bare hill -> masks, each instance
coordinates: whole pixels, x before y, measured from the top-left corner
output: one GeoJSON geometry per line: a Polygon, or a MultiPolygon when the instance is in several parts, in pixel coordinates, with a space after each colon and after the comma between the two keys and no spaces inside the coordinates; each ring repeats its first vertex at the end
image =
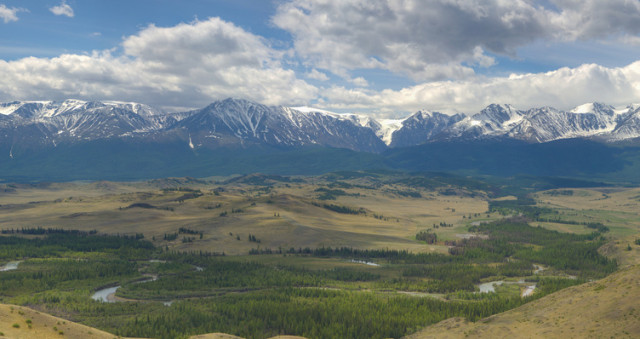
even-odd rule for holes
{"type": "Polygon", "coordinates": [[[26,307],[12,305],[0,304],[0,338],[25,339],[33,338],[46,339],[54,338],[81,339],[112,339],[118,337],[110,333],[46,314],[26,307]]]}

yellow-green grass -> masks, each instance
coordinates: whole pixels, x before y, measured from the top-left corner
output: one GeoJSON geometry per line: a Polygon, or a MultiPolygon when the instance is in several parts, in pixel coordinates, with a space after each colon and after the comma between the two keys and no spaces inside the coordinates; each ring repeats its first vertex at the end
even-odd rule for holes
{"type": "MultiPolygon", "coordinates": [[[[336,200],[318,200],[317,188],[327,188],[328,183],[319,178],[306,178],[300,183],[275,183],[271,188],[235,183],[228,184],[180,179],[171,179],[134,183],[115,183],[109,182],[52,184],[43,186],[16,185],[13,192],[0,193],[0,228],[46,227],[87,230],[125,234],[142,233],[156,245],[176,250],[221,252],[232,255],[246,254],[253,248],[313,248],[322,246],[408,250],[412,252],[448,252],[443,241],[460,239],[472,224],[502,218],[497,213],[487,215],[488,199],[481,193],[474,197],[442,195],[435,191],[395,185],[384,185],[375,188],[355,187],[341,189],[348,195],[336,196],[336,200]],[[179,201],[186,191],[164,191],[160,188],[179,186],[200,189],[203,195],[194,199],[179,201]],[[417,233],[426,229],[438,235],[439,244],[427,245],[414,239],[417,233]],[[322,204],[332,204],[365,210],[366,214],[342,214],[323,208],[322,204]],[[177,232],[181,226],[202,233],[202,240],[199,235],[181,234],[175,241],[163,241],[164,235],[177,232]],[[394,193],[401,190],[420,191],[421,198],[407,197],[394,193]],[[158,209],[126,208],[135,203],[151,204],[158,209]],[[249,235],[255,236],[261,243],[248,241],[249,235]],[[442,223],[453,226],[433,228],[442,223]],[[183,242],[184,237],[193,238],[192,242],[183,242]]],[[[606,189],[572,189],[573,195],[551,194],[547,191],[535,194],[540,206],[557,208],[561,213],[543,217],[556,217],[577,222],[601,222],[610,228],[609,236],[619,238],[637,234],[640,230],[640,188],[606,189]]],[[[588,233],[592,230],[583,226],[548,222],[533,222],[544,227],[564,232],[588,233]]]]}
{"type": "MultiPolygon", "coordinates": [[[[53,316],[27,307],[12,305],[0,304],[0,338],[17,339],[29,339],[33,338],[46,339],[57,339],[61,338],[80,339],[128,339],[94,328],[73,322],[69,320],[53,316]]],[[[220,333],[211,333],[191,336],[190,339],[243,339],[229,334],[220,333]]],[[[297,339],[303,337],[293,336],[277,336],[270,339],[297,339]]]]}
{"type": "Polygon", "coordinates": [[[546,205],[576,210],[597,210],[623,212],[629,212],[640,216],[640,210],[636,209],[640,201],[640,188],[617,188],[615,189],[605,188],[599,189],[566,189],[545,191],[535,194],[535,198],[546,205]],[[565,190],[573,191],[573,195],[551,195],[551,193],[565,190]]]}
{"type": "Polygon", "coordinates": [[[603,279],[562,290],[512,310],[486,318],[474,323],[469,322],[461,318],[451,318],[426,328],[406,338],[412,339],[441,338],[634,338],[640,337],[640,309],[637,303],[637,298],[640,293],[640,266],[636,265],[621,270],[603,279]]]}
{"type": "Polygon", "coordinates": [[[316,184],[277,185],[269,192],[258,186],[224,184],[224,191],[216,195],[212,192],[220,184],[199,185],[204,195],[197,198],[177,201],[185,192],[163,191],[148,183],[119,184],[102,182],[89,184],[75,183],[55,185],[43,188],[17,187],[16,192],[0,195],[0,223],[4,229],[15,228],[46,227],[87,230],[122,234],[143,233],[157,245],[179,250],[222,252],[226,254],[245,254],[253,248],[323,247],[385,248],[420,252],[429,251],[446,252],[446,247],[441,245],[428,245],[414,240],[415,234],[443,221],[456,227],[435,229],[445,239],[455,239],[455,233],[466,232],[465,215],[485,212],[488,204],[484,199],[452,196],[439,196],[434,192],[423,192],[424,198],[407,198],[380,190],[359,188],[346,190],[349,194],[360,196],[342,196],[330,201],[317,200],[316,184]],[[334,204],[366,210],[366,214],[341,214],[322,208],[321,204],[334,204]],[[171,242],[162,241],[164,234],[176,232],[181,226],[203,233],[202,237],[186,234],[171,242]],[[158,209],[126,208],[135,203],[153,204],[158,209]],[[248,241],[249,233],[260,240],[260,244],[248,241]],[[183,237],[196,238],[191,242],[182,242],[183,237]]]}
{"type": "Polygon", "coordinates": [[[46,339],[57,339],[61,338],[82,339],[106,339],[121,338],[109,333],[64,319],[56,317],[25,307],[12,305],[0,304],[0,338],[23,339],[35,338],[46,339]]]}

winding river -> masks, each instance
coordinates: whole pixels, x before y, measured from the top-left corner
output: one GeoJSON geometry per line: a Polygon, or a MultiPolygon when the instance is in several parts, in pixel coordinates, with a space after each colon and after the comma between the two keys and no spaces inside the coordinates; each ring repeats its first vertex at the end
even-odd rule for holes
{"type": "MultiPolygon", "coordinates": [[[[109,287],[97,290],[91,297],[94,300],[104,302],[113,303],[118,301],[115,296],[116,291],[121,287],[120,285],[113,287],[109,287]]],[[[135,283],[144,283],[153,281],[157,280],[157,276],[153,275],[148,277],[147,275],[148,279],[146,279],[134,282],[135,283]]]]}
{"type": "MultiPolygon", "coordinates": [[[[102,302],[113,303],[119,300],[115,297],[116,291],[122,286],[118,285],[119,286],[109,287],[97,290],[91,297],[94,300],[102,302]]],[[[158,279],[158,275],[145,275],[147,279],[140,280],[133,283],[144,283],[154,281],[158,279]]],[[[161,260],[153,259],[148,261],[151,263],[166,263],[166,260],[161,260]]],[[[170,306],[174,301],[166,301],[162,303],[166,306],[170,306]]],[[[194,266],[194,269],[199,272],[204,270],[203,268],[198,266],[194,266]]],[[[15,262],[15,268],[12,269],[16,269],[19,262],[15,262]]],[[[376,266],[379,265],[371,263],[376,266]]]]}

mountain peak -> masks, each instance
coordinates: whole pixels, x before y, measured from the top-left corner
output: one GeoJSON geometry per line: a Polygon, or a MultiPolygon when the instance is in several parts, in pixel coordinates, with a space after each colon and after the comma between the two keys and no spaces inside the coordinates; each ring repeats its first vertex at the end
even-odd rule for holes
{"type": "Polygon", "coordinates": [[[479,113],[472,116],[472,119],[477,121],[486,122],[499,125],[505,124],[513,124],[521,121],[523,116],[524,116],[524,112],[517,110],[512,106],[507,104],[491,104],[479,112],[479,113]]]}
{"type": "Polygon", "coordinates": [[[607,105],[602,103],[594,102],[587,103],[577,106],[569,111],[570,113],[581,114],[601,114],[603,113],[609,115],[615,115],[615,110],[613,106],[607,105]]]}
{"type": "Polygon", "coordinates": [[[615,109],[611,106],[595,102],[581,105],[568,112],[547,106],[523,111],[506,104],[491,104],[472,116],[457,114],[452,116],[433,111],[420,110],[403,119],[377,119],[369,115],[348,113],[337,113],[309,107],[268,106],[244,99],[227,98],[198,110],[168,114],[143,104],[118,101],[87,101],[72,99],[61,101],[14,101],[0,104],[0,143],[12,144],[19,133],[27,133],[24,144],[55,145],[61,142],[80,142],[110,138],[134,138],[160,140],[166,138],[179,139],[192,148],[260,144],[297,147],[307,145],[317,145],[363,151],[380,152],[389,147],[404,147],[445,140],[474,140],[486,138],[508,138],[533,142],[542,142],[572,138],[595,138],[605,141],[623,140],[640,136],[640,105],[633,105],[615,109]]]}

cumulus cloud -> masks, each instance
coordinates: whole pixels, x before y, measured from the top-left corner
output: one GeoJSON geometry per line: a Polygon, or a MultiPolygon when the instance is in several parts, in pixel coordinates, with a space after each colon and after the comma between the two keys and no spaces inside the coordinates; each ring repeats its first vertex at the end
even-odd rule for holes
{"type": "Polygon", "coordinates": [[[581,39],[596,39],[605,38],[611,35],[619,34],[628,35],[640,35],[640,1],[630,0],[610,0],[606,1],[596,0],[552,0],[552,3],[560,10],[559,14],[552,17],[551,20],[553,27],[557,27],[556,34],[560,39],[570,40],[581,39]]]}
{"type": "Polygon", "coordinates": [[[200,107],[214,100],[229,97],[240,97],[268,104],[305,104],[317,95],[317,89],[296,77],[294,72],[285,68],[280,64],[281,52],[270,48],[263,39],[219,18],[206,20],[165,28],[152,25],[142,30],[136,35],[125,38],[122,44],[124,54],[116,55],[110,51],[93,52],[87,55],[66,54],[53,58],[37,58],[33,57],[12,61],[0,61],[0,100],[27,99],[62,99],[69,98],[132,100],[167,107],[200,107]]]}
{"type": "Polygon", "coordinates": [[[351,70],[379,68],[406,75],[417,81],[428,81],[448,79],[464,79],[475,75],[473,67],[491,67],[496,61],[486,53],[515,57],[519,47],[544,39],[567,41],[607,38],[612,35],[637,35],[640,31],[640,2],[625,0],[551,0],[552,5],[547,1],[513,0],[509,1],[499,0],[393,0],[375,1],[353,0],[290,0],[280,5],[272,20],[274,24],[292,34],[296,53],[315,67],[346,77],[351,70]]]}
{"type": "MultiPolygon", "coordinates": [[[[290,0],[280,5],[272,20],[275,25],[290,32],[293,38],[293,50],[273,48],[268,40],[216,17],[169,27],[148,26],[122,40],[120,48],[83,54],[66,54],[51,58],[32,57],[0,62],[0,100],[59,99],[67,98],[138,101],[164,107],[201,107],[217,99],[240,97],[271,105],[307,105],[316,103],[323,108],[376,111],[412,111],[423,109],[474,113],[490,103],[509,103],[521,108],[549,105],[564,109],[589,101],[601,101],[617,105],[640,101],[640,62],[617,68],[588,64],[573,68],[562,68],[551,72],[492,77],[477,75],[474,69],[496,65],[496,55],[515,56],[518,48],[539,40],[559,42],[602,39],[612,36],[619,41],[638,44],[639,1],[610,0],[605,7],[600,0],[547,0],[545,6],[530,0],[396,0],[376,1],[354,0],[290,0]],[[381,85],[361,69],[382,69],[398,75],[406,88],[384,90],[369,88],[369,83],[381,85]],[[341,76],[346,87],[333,85],[329,82],[334,75],[341,76]],[[321,89],[298,77],[324,82],[321,89]],[[297,75],[290,65],[307,70],[297,75]]],[[[18,9],[0,5],[0,20],[13,21],[18,9]]]]}
{"type": "Polygon", "coordinates": [[[514,54],[517,46],[534,41],[546,32],[548,11],[534,6],[528,1],[521,0],[507,1],[479,1],[428,0],[424,1],[398,0],[376,1],[348,0],[319,1],[309,0],[293,0],[279,6],[273,21],[275,25],[290,32],[294,38],[295,49],[298,54],[318,67],[342,75],[353,69],[380,68],[407,75],[417,80],[433,80],[449,78],[464,78],[474,74],[470,64],[488,66],[494,62],[483,51],[504,54],[514,54]]]}
{"type": "Polygon", "coordinates": [[[55,15],[59,16],[62,15],[69,17],[74,17],[74,10],[63,0],[59,5],[51,7],[49,10],[55,15]]]}
{"type": "Polygon", "coordinates": [[[563,109],[568,109],[587,102],[597,101],[617,105],[624,105],[640,101],[640,60],[624,67],[616,68],[609,68],[593,64],[587,64],[574,68],[563,68],[550,72],[515,75],[493,78],[476,78],[469,80],[430,82],[397,90],[387,90],[377,91],[362,89],[351,89],[335,86],[323,91],[320,103],[324,108],[357,110],[375,107],[390,110],[415,111],[419,109],[427,109],[450,113],[464,112],[473,114],[492,103],[505,103],[512,104],[521,109],[525,109],[547,105],[563,109]]]}
{"type": "Polygon", "coordinates": [[[356,78],[348,80],[355,85],[359,87],[367,87],[368,85],[368,84],[367,80],[363,77],[358,77],[356,78]]]}
{"type": "Polygon", "coordinates": [[[3,4],[0,4],[0,18],[6,25],[6,23],[18,21],[18,18],[17,13],[22,11],[26,11],[25,9],[12,7],[13,8],[9,8],[3,4]]]}
{"type": "Polygon", "coordinates": [[[330,79],[329,78],[325,73],[321,72],[316,69],[312,69],[311,71],[306,73],[305,75],[307,78],[322,81],[327,81],[330,79]]]}

